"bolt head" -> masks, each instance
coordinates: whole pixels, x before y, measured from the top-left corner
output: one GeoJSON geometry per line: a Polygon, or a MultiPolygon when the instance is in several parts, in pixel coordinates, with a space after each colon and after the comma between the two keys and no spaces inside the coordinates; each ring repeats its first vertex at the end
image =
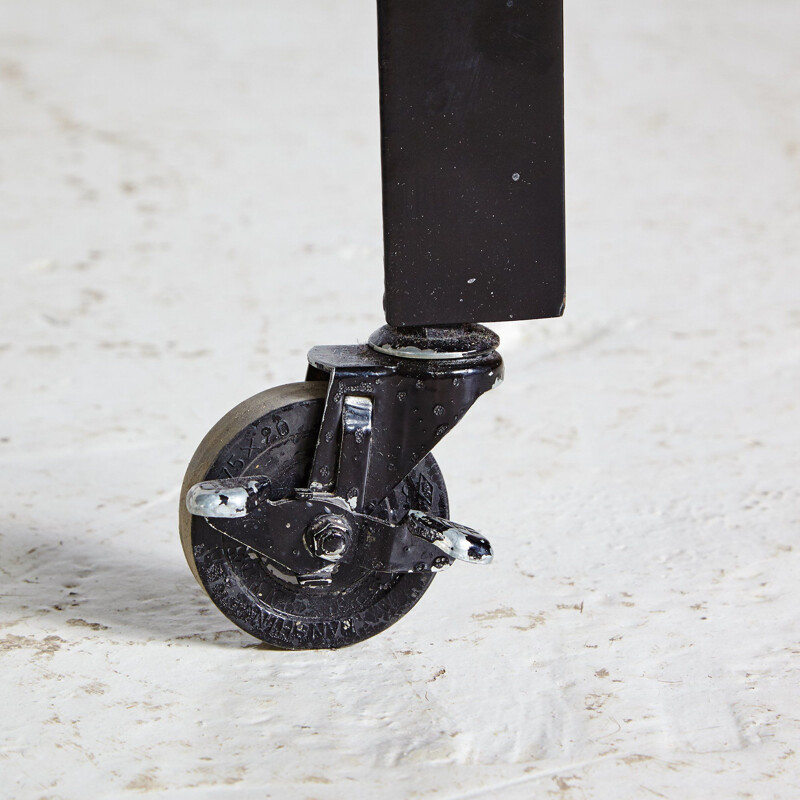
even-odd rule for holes
{"type": "Polygon", "coordinates": [[[447,568],[451,566],[451,560],[444,556],[437,556],[433,561],[431,567],[431,571],[436,572],[442,571],[447,568]]]}
{"type": "Polygon", "coordinates": [[[345,555],[352,541],[352,530],[345,516],[334,514],[326,514],[318,517],[312,521],[307,530],[306,541],[307,546],[312,555],[327,561],[334,562],[339,560],[345,555]]]}
{"type": "Polygon", "coordinates": [[[346,538],[342,532],[334,529],[329,529],[320,533],[315,536],[315,546],[320,557],[332,560],[339,559],[344,553],[347,546],[347,542],[346,538]]]}

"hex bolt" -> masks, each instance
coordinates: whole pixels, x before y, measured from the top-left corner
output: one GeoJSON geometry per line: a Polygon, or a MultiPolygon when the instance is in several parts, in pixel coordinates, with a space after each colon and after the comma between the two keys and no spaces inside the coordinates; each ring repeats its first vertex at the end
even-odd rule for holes
{"type": "Polygon", "coordinates": [[[345,554],[352,542],[352,530],[350,524],[344,516],[335,514],[325,514],[317,517],[310,523],[307,529],[305,538],[306,546],[311,554],[326,561],[333,562],[339,561],[345,554]]]}

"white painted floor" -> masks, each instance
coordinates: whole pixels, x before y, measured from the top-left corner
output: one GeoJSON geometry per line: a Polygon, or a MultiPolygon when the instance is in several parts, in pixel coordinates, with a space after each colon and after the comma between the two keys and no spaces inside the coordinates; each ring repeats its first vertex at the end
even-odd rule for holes
{"type": "Polygon", "coordinates": [[[313,344],[363,340],[383,321],[374,10],[367,0],[286,2],[246,0],[2,0],[0,10],[0,460],[6,507],[0,523],[0,795],[13,799],[161,796],[166,798],[577,799],[797,798],[800,794],[799,428],[800,344],[800,14],[793,0],[578,0],[567,2],[569,299],[564,319],[499,326],[508,377],[436,451],[451,489],[453,516],[489,534],[498,555],[488,570],[460,565],[439,578],[411,615],[379,638],[339,652],[266,652],[217,612],[191,577],[177,540],[177,493],[185,465],[206,429],[234,403],[270,385],[303,379],[306,350],[313,344]]]}

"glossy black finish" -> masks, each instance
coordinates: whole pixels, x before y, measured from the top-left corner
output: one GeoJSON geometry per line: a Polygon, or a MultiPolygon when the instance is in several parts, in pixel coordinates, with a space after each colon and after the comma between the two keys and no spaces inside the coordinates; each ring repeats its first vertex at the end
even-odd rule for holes
{"type": "MultiPolygon", "coordinates": [[[[306,543],[309,526],[322,515],[336,514],[347,520],[352,532],[352,541],[343,555],[336,561],[337,570],[349,564],[368,570],[387,573],[436,572],[452,564],[454,559],[445,555],[433,542],[425,529],[407,516],[402,524],[391,523],[380,517],[357,514],[332,503],[330,498],[318,497],[308,500],[302,491],[295,497],[275,502],[269,499],[270,483],[267,479],[265,493],[253,495],[247,516],[236,518],[206,520],[211,527],[266,558],[289,573],[302,575],[316,572],[329,564],[312,553],[306,543]]],[[[430,505],[430,499],[423,506],[430,505]]]]}
{"type": "Polygon", "coordinates": [[[387,322],[394,327],[552,317],[562,314],[565,290],[562,0],[378,0],[385,264],[387,322]]]}
{"type": "Polygon", "coordinates": [[[478,397],[503,380],[503,363],[499,353],[493,351],[471,358],[438,361],[391,357],[377,352],[364,345],[314,347],[310,352],[307,380],[328,380],[328,392],[310,476],[309,488],[319,491],[333,491],[337,487],[341,496],[349,499],[351,486],[344,492],[337,479],[340,463],[342,406],[346,396],[365,396],[372,399],[374,406],[368,466],[363,453],[358,466],[363,470],[363,497],[357,497],[358,505],[367,513],[372,513],[394,488],[462,418],[478,397]]]}
{"type": "MultiPolygon", "coordinates": [[[[211,525],[223,522],[196,516],[191,518],[192,556],[199,580],[216,606],[239,627],[272,646],[284,649],[336,648],[357,643],[386,629],[411,609],[431,583],[436,574],[430,571],[392,574],[374,571],[355,563],[341,563],[328,587],[308,588],[276,569],[272,559],[260,557],[254,550],[211,525]]],[[[325,400],[322,395],[318,399],[276,408],[264,408],[264,415],[242,429],[223,448],[202,479],[213,480],[248,474],[263,475],[268,498],[277,501],[291,496],[295,489],[306,485],[325,400]]],[[[433,457],[429,455],[391,492],[375,515],[392,523],[404,518],[411,507],[447,518],[449,511],[444,481],[433,457]]],[[[286,537],[300,553],[302,546],[298,538],[286,537]]],[[[307,564],[320,567],[316,560],[307,564]]]]}

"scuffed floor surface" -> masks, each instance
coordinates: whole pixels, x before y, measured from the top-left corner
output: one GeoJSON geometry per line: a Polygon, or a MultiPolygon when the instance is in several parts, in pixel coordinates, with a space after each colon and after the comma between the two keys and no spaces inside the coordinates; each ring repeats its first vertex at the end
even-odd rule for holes
{"type": "Polygon", "coordinates": [[[3,0],[0,33],[0,387],[0,446],[4,507],[0,522],[0,796],[38,800],[94,797],[484,799],[797,798],[800,794],[800,599],[798,589],[800,330],[800,16],[792,0],[664,0],[567,3],[569,303],[563,320],[500,325],[508,377],[437,450],[457,519],[487,532],[498,554],[490,569],[459,565],[441,576],[409,616],[381,637],[340,652],[275,653],[230,625],[202,594],[185,564],[177,537],[178,486],[194,447],[214,421],[238,401],[268,386],[302,379],[306,350],[314,344],[364,340],[381,322],[380,220],[374,10],[370,2],[3,0]]]}

